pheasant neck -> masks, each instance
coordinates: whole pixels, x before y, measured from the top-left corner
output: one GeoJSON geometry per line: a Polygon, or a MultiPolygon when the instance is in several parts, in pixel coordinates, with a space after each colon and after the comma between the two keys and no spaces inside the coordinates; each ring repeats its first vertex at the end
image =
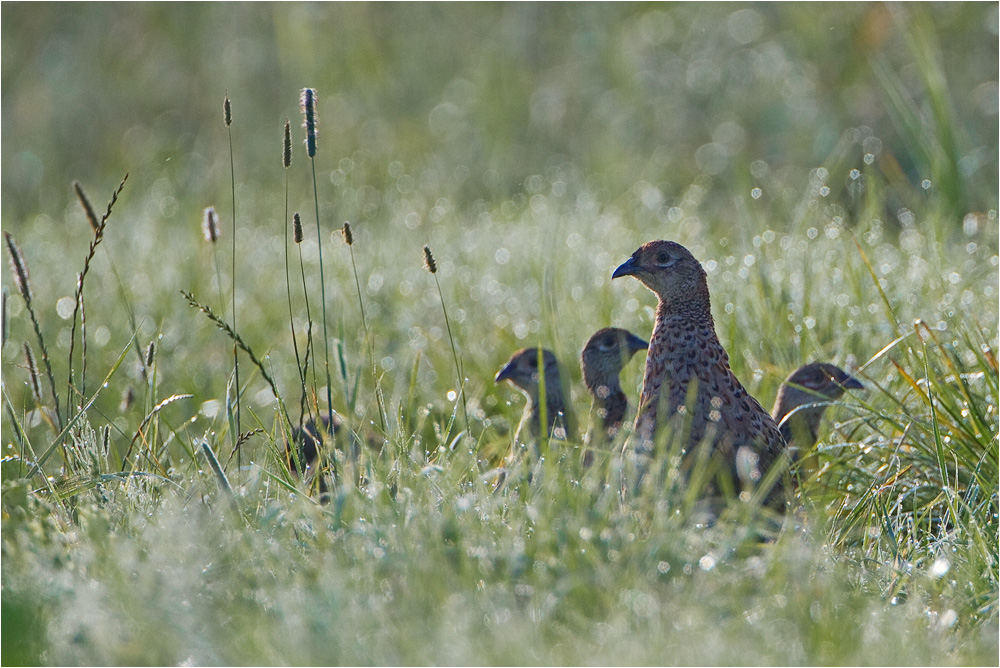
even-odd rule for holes
{"type": "Polygon", "coordinates": [[[595,398],[595,405],[599,415],[602,419],[604,428],[606,429],[620,426],[627,409],[627,397],[619,386],[613,388],[609,388],[609,395],[605,398],[595,398]]]}

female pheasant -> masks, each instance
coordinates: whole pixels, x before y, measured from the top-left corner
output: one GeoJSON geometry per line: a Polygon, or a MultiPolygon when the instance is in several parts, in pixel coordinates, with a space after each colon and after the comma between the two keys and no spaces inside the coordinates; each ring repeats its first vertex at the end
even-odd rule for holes
{"type": "MultiPolygon", "coordinates": [[[[675,242],[659,240],[646,243],[614,271],[612,278],[634,276],[659,297],[653,334],[650,341],[634,435],[639,453],[652,453],[662,427],[671,421],[679,429],[689,429],[685,450],[688,460],[700,443],[709,448],[722,473],[727,474],[735,491],[754,487],[772,466],[786,466],[785,443],[775,421],[745,389],[730,369],[728,355],[717,337],[711,312],[706,271],[686,248],[675,242]],[[682,413],[684,418],[670,420],[682,413]]],[[[785,502],[785,481],[782,475],[767,494],[767,505],[783,507],[785,502]]]]}

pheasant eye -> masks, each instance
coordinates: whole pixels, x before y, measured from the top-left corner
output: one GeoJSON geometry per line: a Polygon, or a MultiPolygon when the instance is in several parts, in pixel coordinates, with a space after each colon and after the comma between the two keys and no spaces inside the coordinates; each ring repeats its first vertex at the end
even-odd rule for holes
{"type": "Polygon", "coordinates": [[[664,252],[660,252],[657,256],[657,263],[663,265],[668,263],[669,257],[668,253],[664,252]]]}

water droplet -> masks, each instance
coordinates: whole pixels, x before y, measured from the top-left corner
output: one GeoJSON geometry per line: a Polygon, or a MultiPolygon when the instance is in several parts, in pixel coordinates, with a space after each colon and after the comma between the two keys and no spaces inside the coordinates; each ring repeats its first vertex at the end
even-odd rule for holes
{"type": "Polygon", "coordinates": [[[71,317],[75,309],[76,301],[68,296],[63,296],[57,301],[56,310],[60,318],[67,320],[71,317]]]}
{"type": "Polygon", "coordinates": [[[756,188],[756,187],[751,190],[751,196],[754,200],[758,199],[762,196],[762,192],[761,188],[756,188]]]}
{"type": "Polygon", "coordinates": [[[930,575],[934,577],[941,577],[949,571],[950,567],[950,563],[947,559],[939,558],[934,562],[929,570],[930,575]]]}
{"type": "Polygon", "coordinates": [[[921,184],[921,187],[925,190],[927,190],[931,188],[932,184],[932,182],[928,179],[924,179],[921,184]]]}
{"type": "Polygon", "coordinates": [[[865,164],[869,165],[873,164],[875,158],[874,154],[870,153],[866,153],[864,156],[863,161],[864,159],[865,164]]]}

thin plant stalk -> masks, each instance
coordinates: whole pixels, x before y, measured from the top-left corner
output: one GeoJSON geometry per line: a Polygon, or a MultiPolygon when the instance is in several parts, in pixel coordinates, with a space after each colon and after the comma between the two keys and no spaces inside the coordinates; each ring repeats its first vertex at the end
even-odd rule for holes
{"type": "Polygon", "coordinates": [[[467,432],[471,435],[471,423],[468,416],[465,389],[464,374],[459,359],[443,295],[437,275],[437,266],[429,247],[425,245],[423,249],[425,268],[433,275],[439,296],[441,302],[454,361],[458,377],[464,417],[465,419],[467,432]]]}
{"type": "MultiPolygon", "coordinates": [[[[232,231],[231,235],[232,241],[231,275],[232,285],[231,295],[232,307],[232,325],[233,331],[237,331],[236,305],[236,207],[234,156],[231,125],[232,121],[232,114],[231,103],[227,92],[224,103],[224,119],[228,132],[230,165],[231,169],[232,219],[232,231]]],[[[238,346],[234,343],[233,349],[235,382],[235,392],[236,406],[235,417],[236,429],[232,436],[234,440],[234,449],[236,449],[236,442],[241,426],[241,395],[238,358],[238,346]]],[[[241,460],[238,454],[237,459],[237,467],[241,467],[241,460]]]]}
{"type": "Polygon", "coordinates": [[[41,351],[54,404],[56,416],[56,421],[61,432],[63,425],[59,405],[59,400],[56,390],[55,382],[47,349],[33,305],[33,300],[27,268],[20,250],[9,232],[4,232],[5,238],[16,286],[24,299],[41,351]]]}
{"type": "Polygon", "coordinates": [[[83,317],[83,294],[85,279],[88,273],[97,248],[103,240],[107,222],[114,205],[123,189],[128,177],[127,172],[109,201],[106,211],[99,221],[79,183],[74,183],[75,190],[87,216],[94,233],[94,238],[89,245],[82,272],[78,276],[75,298],[75,305],[72,320],[69,361],[67,407],[67,414],[71,413],[73,374],[73,362],[77,314],[81,315],[82,361],[80,400],[85,396],[86,358],[86,340],[83,317]]]}
{"type": "MultiPolygon", "coordinates": [[[[296,362],[296,368],[300,379],[301,395],[300,405],[304,400],[306,389],[305,373],[297,344],[297,339],[295,331],[290,282],[288,238],[289,230],[288,201],[289,203],[288,169],[291,164],[292,153],[290,123],[287,119],[284,126],[282,160],[285,177],[284,182],[285,220],[284,233],[284,262],[287,299],[288,303],[290,330],[296,362]]],[[[300,427],[304,418],[300,413],[299,423],[300,427]]]]}
{"type": "Polygon", "coordinates": [[[334,423],[332,403],[332,380],[330,372],[329,351],[328,320],[326,310],[325,279],[318,199],[318,188],[315,164],[316,136],[315,89],[305,88],[302,92],[301,100],[305,117],[307,152],[310,158],[314,199],[316,225],[321,288],[321,300],[323,327],[324,359],[328,415],[330,424],[334,423]]]}
{"type": "Polygon", "coordinates": [[[365,347],[369,354],[369,359],[376,398],[379,408],[379,415],[381,427],[385,432],[386,426],[386,418],[383,397],[379,387],[375,362],[374,349],[375,345],[374,338],[371,334],[366,316],[353,247],[353,233],[349,222],[345,222],[342,230],[345,241],[349,247],[352,266],[358,297],[361,316],[365,334],[365,347]]]}
{"type": "MultiPolygon", "coordinates": [[[[316,380],[315,357],[314,343],[312,331],[313,325],[309,295],[304,266],[301,244],[304,238],[302,228],[301,217],[297,211],[293,215],[293,237],[298,249],[299,265],[307,319],[306,348],[302,365],[303,371],[303,378],[307,375],[311,361],[313,384],[313,396],[315,405],[316,388],[315,384],[316,380]]],[[[306,390],[304,386],[300,403],[300,410],[304,415],[306,402],[306,390]]]]}

